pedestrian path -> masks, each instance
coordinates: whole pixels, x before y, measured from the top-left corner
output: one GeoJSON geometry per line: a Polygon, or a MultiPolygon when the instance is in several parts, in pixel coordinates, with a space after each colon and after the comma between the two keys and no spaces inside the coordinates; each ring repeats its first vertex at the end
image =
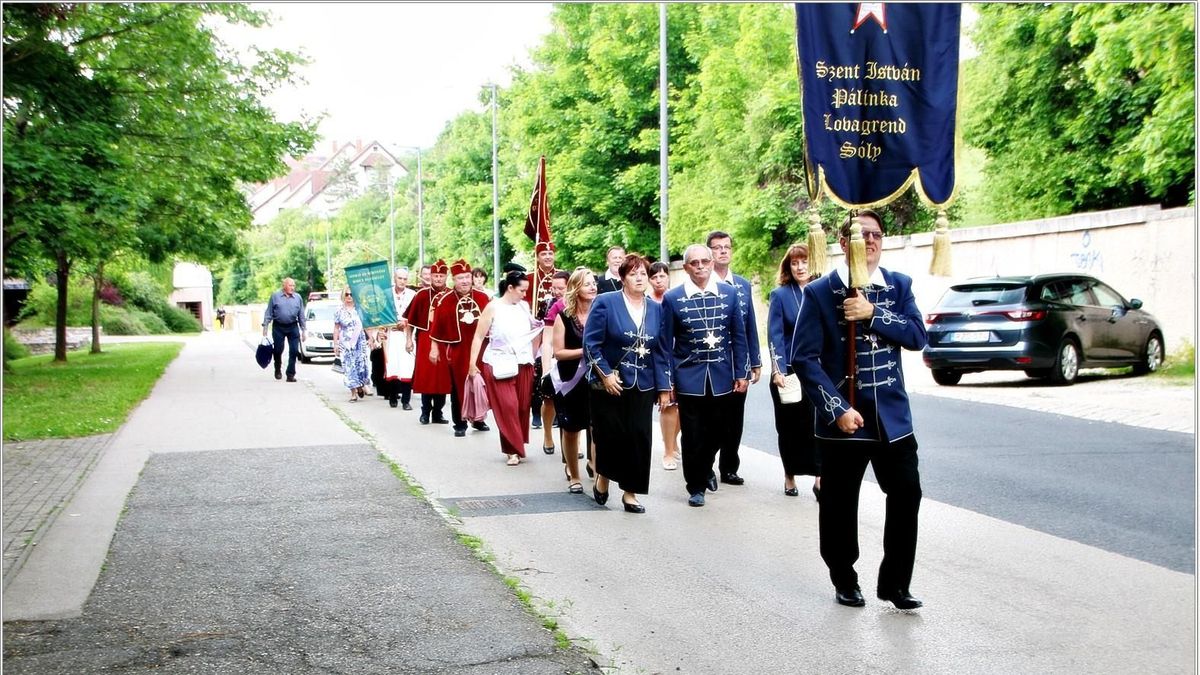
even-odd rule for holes
{"type": "Polygon", "coordinates": [[[499,569],[529,591],[536,605],[610,673],[880,672],[884,673],[1099,672],[1194,672],[1195,577],[925,499],[914,590],[927,606],[916,613],[899,612],[872,598],[873,571],[879,566],[883,496],[873,484],[863,484],[859,569],[869,605],[861,610],[837,606],[817,549],[817,506],[810,496],[783,498],[776,456],[743,447],[744,487],[721,486],[703,510],[686,507],[681,473],[654,468],[646,515],[635,516],[567,492],[558,456],[543,455],[535,433],[528,462],[506,468],[494,430],[454,439],[448,426],[415,424],[417,412],[392,409],[380,397],[349,404],[339,376],[322,363],[299,366],[299,384],[279,382],[253,364],[254,337],[228,333],[192,338],[150,396],[111,440],[66,511],[80,516],[56,520],[4,592],[5,664],[18,672],[92,672],[105,668],[153,668],[167,672],[445,672],[486,673],[595,672],[579,649],[564,650],[501,582],[460,543],[457,532],[480,541],[499,569]],[[379,458],[380,451],[416,481],[429,502],[410,494],[379,458]]]}
{"type": "Polygon", "coordinates": [[[431,505],[408,491],[370,444],[352,430],[305,384],[276,381],[253,363],[253,350],[234,334],[206,334],[190,340],[148,397],[113,438],[66,509],[77,518],[56,520],[4,592],[5,667],[15,672],[79,672],[152,668],[162,672],[312,673],[337,672],[506,673],[596,672],[581,649],[563,649],[487,564],[477,559],[431,505]]]}
{"type": "Polygon", "coordinates": [[[53,439],[7,443],[3,447],[3,581],[6,588],[29,554],[39,544],[39,537],[62,512],[62,508],[72,497],[97,458],[110,441],[112,433],[94,436],[68,439],[53,439]]]}
{"type": "Polygon", "coordinates": [[[874,573],[880,561],[884,500],[875,484],[864,483],[860,521],[861,558],[858,567],[869,604],[863,610],[837,606],[818,550],[817,505],[811,496],[784,498],[777,457],[746,447],[742,448],[744,487],[722,485],[702,510],[687,507],[681,472],[653,471],[645,516],[626,515],[612,502],[601,508],[584,495],[568,495],[559,457],[542,454],[535,434],[526,463],[507,468],[495,434],[471,432],[457,440],[446,427],[416,425],[414,412],[341,401],[340,381],[330,372],[305,372],[317,391],[353,419],[471,534],[486,542],[502,567],[521,580],[573,638],[597,650],[607,672],[668,673],[820,672],[824,673],[1193,672],[1195,577],[927,499],[923,502],[915,590],[927,605],[916,613],[900,612],[873,598],[874,573]]]}

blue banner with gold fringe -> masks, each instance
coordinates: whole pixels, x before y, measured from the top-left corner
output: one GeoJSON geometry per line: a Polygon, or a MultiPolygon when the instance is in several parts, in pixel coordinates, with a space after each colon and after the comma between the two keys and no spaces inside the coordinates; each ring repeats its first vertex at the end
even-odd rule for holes
{"type": "Polygon", "coordinates": [[[804,125],[806,170],[809,193],[814,201],[824,196],[847,208],[866,208],[888,204],[912,184],[925,202],[937,206],[945,205],[954,197],[959,59],[959,33],[961,8],[959,4],[842,3],[834,4],[796,4],[797,39],[804,125]]]}

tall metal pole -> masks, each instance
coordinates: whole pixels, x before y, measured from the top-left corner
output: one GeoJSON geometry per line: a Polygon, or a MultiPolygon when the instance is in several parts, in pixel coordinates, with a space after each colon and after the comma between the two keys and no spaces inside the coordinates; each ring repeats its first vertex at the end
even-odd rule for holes
{"type": "Polygon", "coordinates": [[[327,259],[326,290],[328,290],[332,279],[333,272],[331,258],[331,248],[330,237],[331,223],[326,219],[325,224],[327,259]]]}
{"type": "Polygon", "coordinates": [[[499,278],[500,272],[500,244],[498,214],[498,169],[497,146],[497,111],[496,86],[493,82],[491,86],[492,128],[492,167],[493,189],[493,268],[492,272],[493,278],[499,278]]]}
{"type": "Polygon", "coordinates": [[[659,261],[668,262],[666,229],[668,221],[668,78],[667,69],[668,65],[667,38],[667,3],[660,3],[659,13],[660,25],[660,81],[659,85],[660,103],[660,242],[659,261]]]}
{"type": "Polygon", "coordinates": [[[419,255],[418,268],[424,266],[423,217],[423,195],[421,153],[421,149],[417,146],[417,161],[418,175],[417,179],[418,197],[418,239],[419,255]]]}
{"type": "Polygon", "coordinates": [[[395,252],[395,225],[394,196],[395,186],[394,182],[389,182],[389,218],[390,240],[390,253],[389,262],[390,268],[394,270],[396,261],[395,252]]]}

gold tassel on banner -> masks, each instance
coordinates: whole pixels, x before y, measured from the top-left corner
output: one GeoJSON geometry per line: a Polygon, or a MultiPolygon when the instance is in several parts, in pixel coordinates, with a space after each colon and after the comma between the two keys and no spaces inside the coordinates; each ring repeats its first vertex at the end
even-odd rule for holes
{"type": "Polygon", "coordinates": [[[814,206],[810,209],[809,218],[808,247],[809,251],[808,258],[808,270],[811,278],[815,278],[827,274],[828,256],[827,252],[828,246],[826,234],[822,227],[819,210],[814,206]]]}
{"type": "Polygon", "coordinates": [[[930,268],[930,274],[934,276],[951,277],[951,243],[948,228],[948,217],[945,209],[939,209],[935,223],[935,229],[932,246],[932,254],[930,268]]]}
{"type": "Polygon", "coordinates": [[[862,225],[857,215],[854,215],[850,229],[850,239],[847,254],[847,263],[850,274],[850,287],[855,288],[865,288],[869,282],[869,273],[867,269],[865,242],[862,236],[862,225]]]}

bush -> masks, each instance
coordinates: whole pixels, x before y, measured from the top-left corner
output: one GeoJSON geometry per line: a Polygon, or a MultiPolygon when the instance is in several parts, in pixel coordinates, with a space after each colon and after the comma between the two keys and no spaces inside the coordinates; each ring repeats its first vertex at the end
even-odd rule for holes
{"type": "MultiPolygon", "coordinates": [[[[27,297],[26,302],[18,318],[29,326],[49,327],[54,326],[57,303],[57,288],[46,283],[38,283],[34,285],[27,297]]],[[[71,326],[87,326],[91,324],[91,298],[92,290],[90,284],[72,282],[68,290],[67,324],[71,326]]]]}
{"type": "Polygon", "coordinates": [[[3,331],[3,349],[4,353],[3,358],[6,369],[9,361],[16,359],[28,357],[31,353],[26,346],[15,339],[6,327],[3,331]]]}
{"type": "Polygon", "coordinates": [[[133,335],[164,334],[172,332],[161,318],[155,314],[134,309],[122,308],[101,305],[101,325],[105,333],[109,335],[133,335]]]}
{"type": "Polygon", "coordinates": [[[164,321],[170,332],[182,333],[193,332],[200,332],[202,329],[200,322],[196,320],[190,311],[177,306],[172,306],[164,303],[161,310],[157,313],[164,321]]]}

